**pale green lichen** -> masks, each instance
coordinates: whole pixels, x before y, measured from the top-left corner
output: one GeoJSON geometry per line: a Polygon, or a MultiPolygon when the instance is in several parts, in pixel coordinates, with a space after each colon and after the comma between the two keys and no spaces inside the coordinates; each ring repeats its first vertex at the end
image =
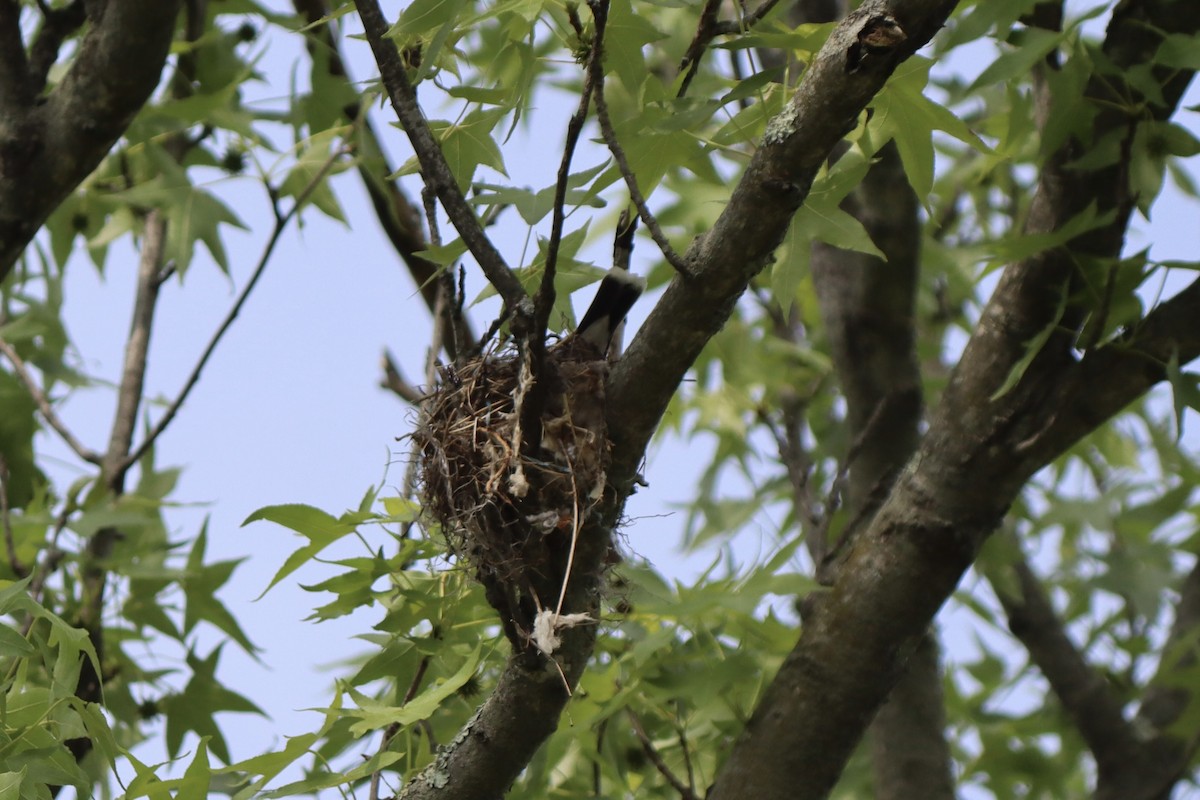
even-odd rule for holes
{"type": "Polygon", "coordinates": [[[782,143],[794,134],[799,113],[796,103],[788,103],[781,112],[769,121],[764,132],[764,144],[770,145],[782,143]]]}
{"type": "Polygon", "coordinates": [[[439,750],[435,761],[424,770],[419,778],[433,789],[442,789],[448,784],[450,779],[448,762],[451,754],[460,746],[465,743],[482,712],[482,706],[475,713],[464,725],[453,739],[439,750]]]}

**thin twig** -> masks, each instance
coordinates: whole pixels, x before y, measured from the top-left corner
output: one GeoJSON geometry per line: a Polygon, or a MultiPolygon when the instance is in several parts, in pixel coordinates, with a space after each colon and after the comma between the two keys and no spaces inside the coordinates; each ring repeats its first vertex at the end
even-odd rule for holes
{"type": "Polygon", "coordinates": [[[430,244],[434,247],[440,247],[443,243],[437,218],[436,201],[436,194],[430,185],[426,184],[422,189],[421,196],[427,224],[430,244]]]}
{"type": "MultiPolygon", "coordinates": [[[[758,410],[758,418],[775,439],[779,460],[783,464],[792,489],[793,512],[800,527],[805,544],[813,563],[818,566],[824,562],[829,549],[827,520],[836,509],[824,508],[824,516],[818,512],[812,489],[812,478],[815,465],[804,444],[803,431],[805,416],[812,394],[804,396],[794,391],[783,396],[778,403],[780,409],[778,424],[765,407],[758,410]]],[[[769,293],[758,287],[752,287],[756,301],[772,322],[774,335],[794,346],[799,346],[803,338],[803,329],[795,307],[785,311],[769,293]]]]}
{"type": "Polygon", "coordinates": [[[792,491],[793,513],[799,525],[809,554],[815,565],[823,562],[828,550],[828,542],[824,536],[818,535],[822,528],[822,516],[818,512],[813,498],[811,477],[815,466],[804,446],[802,428],[807,402],[798,396],[782,399],[780,417],[778,422],[764,409],[758,409],[758,418],[774,438],[779,459],[786,471],[792,491]]]}
{"type": "Polygon", "coordinates": [[[713,35],[732,35],[746,32],[752,28],[759,22],[778,4],[779,0],[766,0],[739,21],[720,21],[715,23],[712,30],[713,35]]]}
{"type": "MultiPolygon", "coordinates": [[[[159,209],[153,209],[146,214],[140,254],[134,304],[117,393],[117,402],[102,470],[109,488],[116,496],[122,493],[125,476],[132,462],[127,459],[133,440],[144,390],[150,341],[156,308],[165,276],[174,271],[175,265],[165,266],[165,249],[168,236],[168,219],[159,209]]],[[[176,99],[184,99],[194,94],[197,60],[195,49],[180,55],[170,83],[170,95],[176,99]]],[[[194,44],[205,34],[207,20],[207,0],[188,0],[185,4],[185,40],[194,44]]],[[[182,164],[190,150],[213,132],[211,126],[205,126],[202,132],[193,137],[184,130],[173,132],[163,145],[174,161],[182,164]]]]}
{"type": "Polygon", "coordinates": [[[517,338],[523,362],[522,373],[529,376],[526,390],[516,396],[515,410],[519,420],[513,442],[525,442],[526,446],[518,449],[529,455],[534,455],[542,440],[542,416],[548,392],[547,381],[543,380],[546,351],[546,335],[556,295],[554,284],[565,216],[565,201],[571,163],[577,143],[587,117],[595,77],[603,72],[600,65],[603,43],[603,19],[607,12],[606,0],[592,9],[598,19],[578,108],[569,121],[566,137],[557,177],[553,207],[552,228],[541,281],[534,303],[533,328],[524,336],[517,338]]]}
{"type": "MultiPolygon", "coordinates": [[[[403,700],[401,706],[406,705],[415,697],[430,663],[430,656],[426,655],[421,660],[403,700]]],[[[401,727],[399,723],[391,723],[385,731],[378,752],[380,754],[384,753],[394,737],[400,731],[401,727]]],[[[382,771],[376,770],[371,776],[369,792],[369,800],[378,800],[378,793],[382,771]]]]}
{"type": "MultiPolygon", "coordinates": [[[[903,393],[894,392],[883,397],[876,403],[871,415],[851,444],[840,463],[823,505],[823,513],[814,535],[828,549],[828,537],[833,518],[841,506],[850,470],[866,442],[876,435],[887,413],[893,410],[894,405],[903,401],[903,393]]],[[[891,483],[892,473],[884,473],[875,483],[842,531],[838,540],[816,566],[818,583],[825,586],[831,586],[835,576],[836,558],[849,551],[849,545],[861,529],[863,523],[869,521],[884,498],[883,495],[891,483]]]]}
{"type": "Polygon", "coordinates": [[[429,346],[427,353],[424,374],[426,386],[431,388],[436,385],[439,361],[438,356],[444,347],[444,341],[448,333],[448,316],[445,309],[454,300],[449,296],[452,291],[452,283],[449,287],[446,281],[440,280],[438,284],[436,297],[433,312],[433,322],[429,346]]]}
{"type": "Polygon", "coordinates": [[[411,405],[417,406],[425,396],[422,392],[404,378],[391,352],[385,349],[383,356],[383,366],[385,377],[380,386],[389,390],[411,405]]]}
{"type": "Polygon", "coordinates": [[[105,456],[105,479],[115,493],[119,493],[128,464],[124,462],[132,443],[144,387],[150,338],[161,284],[159,277],[167,234],[167,220],[160,210],[154,209],[149,212],[146,218],[139,262],[136,292],[129,335],[126,344],[121,378],[118,385],[117,403],[108,446],[105,456]]]}
{"type": "Polygon", "coordinates": [[[637,714],[631,709],[627,709],[633,731],[647,757],[663,777],[680,795],[685,800],[699,800],[698,796],[695,791],[677,777],[670,769],[656,749],[646,733],[637,714]]]}
{"type": "MultiPolygon", "coordinates": [[[[432,309],[436,297],[429,284],[441,268],[419,254],[430,245],[422,229],[422,217],[417,206],[397,182],[386,177],[397,171],[386,154],[372,120],[367,115],[368,101],[358,97],[343,107],[343,114],[359,128],[357,165],[359,174],[371,200],[377,218],[394,249],[404,262],[428,308],[432,309]]],[[[348,73],[339,45],[338,24],[329,19],[330,9],[328,0],[293,0],[292,5],[312,27],[307,32],[308,48],[311,54],[324,53],[327,74],[348,87],[355,86],[348,73]]],[[[473,343],[476,337],[467,320],[458,314],[453,320],[455,331],[453,341],[465,346],[473,343]]],[[[446,353],[453,360],[456,354],[446,353]]]]}
{"type": "Polygon", "coordinates": [[[158,422],[135,451],[122,461],[120,469],[125,469],[142,458],[175,417],[183,403],[198,381],[200,375],[219,343],[238,315],[262,275],[285,228],[297,214],[309,197],[341,157],[350,151],[350,145],[344,145],[333,152],[303,190],[297,195],[294,203],[287,213],[282,215],[276,214],[276,223],[251,278],[210,340],[179,394],[169,406],[158,422]]]}
{"type": "Polygon", "coordinates": [[[700,62],[709,44],[716,34],[717,16],[722,0],[705,0],[705,4],[701,12],[696,32],[680,63],[680,71],[685,73],[677,93],[677,97],[681,98],[685,96],[692,80],[698,72],[700,62]]]}
{"type": "Polygon", "coordinates": [[[417,101],[416,94],[394,43],[386,37],[388,25],[377,0],[355,0],[367,39],[380,69],[381,77],[397,116],[408,137],[420,164],[423,180],[433,189],[450,220],[489,281],[494,286],[506,305],[518,312],[514,321],[528,326],[527,316],[533,312],[526,291],[484,231],[473,210],[460,189],[440,147],[429,128],[417,101]]]}
{"type": "MultiPolygon", "coordinates": [[[[691,268],[685,260],[674,251],[657,220],[649,209],[613,127],[604,95],[604,79],[599,65],[602,61],[596,58],[596,64],[593,68],[594,97],[598,121],[602,135],[626,184],[631,199],[641,219],[666,260],[677,272],[686,277],[691,277],[691,268]]],[[[606,6],[599,2],[588,3],[593,11],[596,30],[597,48],[602,39],[607,10],[606,6]]]]}
{"type": "Polygon", "coordinates": [[[547,246],[544,272],[535,301],[535,330],[544,337],[556,295],[554,283],[565,218],[565,203],[572,159],[589,111],[595,75],[598,71],[594,64],[600,61],[602,52],[602,32],[598,31],[593,41],[585,74],[585,79],[578,106],[568,123],[565,143],[556,181],[551,231],[547,246]]]}
{"type": "Polygon", "coordinates": [[[677,718],[677,734],[683,760],[687,776],[687,785],[694,793],[696,784],[694,770],[690,754],[690,749],[687,738],[686,729],[682,721],[677,718]]]}
{"type": "Polygon", "coordinates": [[[592,762],[592,770],[593,796],[598,798],[602,796],[601,793],[602,785],[601,762],[600,757],[603,753],[604,737],[610,717],[606,717],[598,723],[596,730],[596,753],[597,757],[592,762]]]}
{"type": "Polygon", "coordinates": [[[50,425],[77,456],[87,462],[98,466],[103,463],[103,457],[80,442],[55,414],[47,397],[30,374],[24,361],[7,341],[0,339],[0,351],[11,363],[17,377],[28,391],[46,422],[50,425]]]}

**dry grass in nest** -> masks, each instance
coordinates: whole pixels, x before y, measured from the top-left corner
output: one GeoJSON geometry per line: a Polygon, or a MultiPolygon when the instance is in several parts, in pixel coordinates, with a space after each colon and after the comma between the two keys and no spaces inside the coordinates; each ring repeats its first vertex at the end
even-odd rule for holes
{"type": "Polygon", "coordinates": [[[554,608],[567,575],[573,549],[586,516],[603,495],[609,452],[604,413],[604,384],[608,363],[586,343],[570,339],[547,351],[544,377],[546,392],[539,447],[522,450],[518,408],[524,388],[519,360],[513,352],[483,357],[447,372],[440,387],[425,402],[422,424],[416,435],[420,449],[423,507],[439,523],[455,553],[473,566],[491,604],[499,611],[507,633],[517,646],[527,641],[539,609],[554,608]]]}

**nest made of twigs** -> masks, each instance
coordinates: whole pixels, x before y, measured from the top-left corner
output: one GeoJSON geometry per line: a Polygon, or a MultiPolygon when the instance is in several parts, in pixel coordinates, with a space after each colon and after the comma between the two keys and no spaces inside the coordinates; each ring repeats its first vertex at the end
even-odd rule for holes
{"type": "Polygon", "coordinates": [[[421,491],[425,512],[438,522],[454,553],[472,566],[515,644],[527,639],[538,610],[554,605],[567,574],[571,551],[587,516],[604,493],[609,455],[604,406],[604,386],[608,362],[585,342],[568,339],[547,351],[539,380],[544,381],[539,441],[532,447],[520,423],[522,404],[529,401],[532,384],[529,368],[514,351],[489,355],[443,371],[441,384],[424,402],[419,430],[421,491]]]}

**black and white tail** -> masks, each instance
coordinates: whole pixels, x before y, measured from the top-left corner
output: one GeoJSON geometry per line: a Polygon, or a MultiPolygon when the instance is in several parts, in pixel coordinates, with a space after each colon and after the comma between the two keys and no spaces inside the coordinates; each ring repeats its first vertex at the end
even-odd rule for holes
{"type": "Polygon", "coordinates": [[[600,283],[594,298],[575,331],[575,336],[594,345],[601,353],[606,353],[610,347],[614,334],[646,287],[644,279],[623,269],[613,269],[607,273],[600,283]]]}

